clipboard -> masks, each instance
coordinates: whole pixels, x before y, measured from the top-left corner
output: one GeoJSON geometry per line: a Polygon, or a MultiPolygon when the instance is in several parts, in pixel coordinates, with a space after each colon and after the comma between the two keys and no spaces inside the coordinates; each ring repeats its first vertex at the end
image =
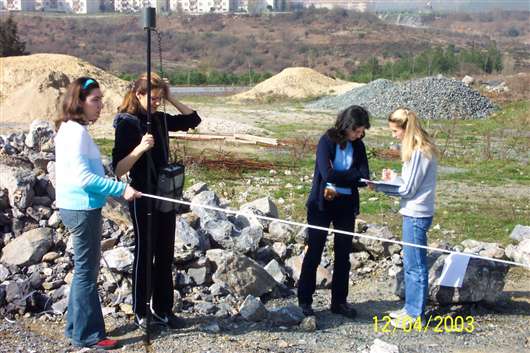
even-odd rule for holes
{"type": "Polygon", "coordinates": [[[366,183],[371,183],[377,185],[385,186],[390,187],[398,187],[398,188],[403,184],[403,180],[399,177],[396,178],[390,181],[378,181],[361,178],[360,181],[366,183]]]}
{"type": "Polygon", "coordinates": [[[376,185],[376,191],[385,193],[386,194],[390,196],[399,196],[399,190],[400,186],[404,183],[401,177],[397,177],[390,181],[374,181],[362,178],[361,177],[360,181],[366,183],[371,183],[375,185],[376,185]]]}

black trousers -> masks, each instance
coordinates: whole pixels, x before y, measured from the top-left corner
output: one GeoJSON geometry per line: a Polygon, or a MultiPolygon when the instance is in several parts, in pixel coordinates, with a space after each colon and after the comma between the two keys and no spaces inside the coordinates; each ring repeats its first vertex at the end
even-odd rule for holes
{"type": "MultiPolygon", "coordinates": [[[[312,297],[316,288],[316,275],[326,241],[328,232],[309,228],[308,231],[307,243],[308,247],[304,257],[298,287],[298,299],[300,303],[307,304],[312,304],[312,297]]],[[[324,211],[320,211],[317,205],[308,205],[307,219],[309,224],[328,228],[332,222],[335,229],[353,232],[355,225],[355,215],[353,205],[353,197],[342,195],[332,201],[325,201],[325,206],[324,211]]],[[[334,234],[334,264],[332,280],[332,292],[331,305],[333,306],[345,303],[348,295],[350,263],[349,256],[352,250],[352,236],[341,234],[334,234]]]]}
{"type": "Polygon", "coordinates": [[[174,298],[173,292],[172,264],[174,257],[174,251],[176,216],[175,212],[164,213],[156,211],[153,206],[152,221],[152,232],[151,236],[152,246],[152,257],[148,260],[147,251],[147,198],[140,198],[128,204],[133,222],[135,237],[135,246],[133,270],[133,309],[136,314],[143,317],[146,313],[148,300],[152,299],[152,306],[156,313],[163,314],[172,312],[174,298]],[[152,264],[151,278],[152,298],[147,298],[146,264],[149,260],[152,264]]]}

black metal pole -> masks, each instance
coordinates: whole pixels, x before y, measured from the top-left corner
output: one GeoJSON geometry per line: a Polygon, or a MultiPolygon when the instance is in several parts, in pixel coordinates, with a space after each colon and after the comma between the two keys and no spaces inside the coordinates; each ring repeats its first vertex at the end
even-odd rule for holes
{"type": "MultiPolygon", "coordinates": [[[[145,321],[146,327],[144,339],[145,344],[150,346],[150,335],[151,313],[150,304],[152,289],[152,231],[153,200],[148,197],[147,204],[147,224],[146,253],[147,257],[146,266],[146,296],[144,299],[146,303],[146,314],[145,321]]],[[[147,33],[147,118],[147,133],[152,134],[151,103],[151,30],[156,27],[156,9],[151,7],[146,7],[144,14],[144,28],[147,33]]],[[[148,193],[153,194],[151,175],[149,168],[147,168],[147,185],[148,193]]],[[[149,150],[146,157],[152,160],[151,150],[149,150]]]]}

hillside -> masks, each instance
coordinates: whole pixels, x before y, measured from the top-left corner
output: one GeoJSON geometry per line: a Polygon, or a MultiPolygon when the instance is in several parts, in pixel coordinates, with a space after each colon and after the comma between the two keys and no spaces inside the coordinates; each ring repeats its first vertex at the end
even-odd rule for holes
{"type": "MultiPolygon", "coordinates": [[[[338,10],[316,11],[256,17],[211,15],[201,16],[172,15],[159,17],[158,26],[163,38],[163,57],[168,68],[197,68],[203,71],[214,69],[227,72],[244,73],[250,70],[277,73],[286,67],[299,66],[310,67],[328,76],[336,76],[338,72],[349,73],[361,63],[373,56],[386,60],[394,59],[404,54],[418,53],[432,47],[453,44],[458,48],[483,47],[490,45],[490,37],[480,33],[476,34],[443,29],[415,28],[386,24],[373,15],[348,12],[338,10]]],[[[138,15],[71,16],[57,15],[40,15],[28,13],[15,15],[21,36],[31,53],[52,52],[68,54],[79,57],[107,70],[134,73],[144,70],[145,55],[144,50],[145,35],[138,15]]],[[[504,51],[520,55],[528,53],[529,43],[512,41],[503,46],[504,42],[498,43],[504,51]]],[[[517,70],[527,70],[530,66],[530,61],[517,59],[517,70]]],[[[158,56],[155,37],[153,50],[155,64],[158,56]]]]}
{"type": "Polygon", "coordinates": [[[508,55],[511,59],[505,60],[507,66],[513,65],[513,69],[522,68],[530,68],[530,12],[499,12],[476,14],[450,14],[442,16],[437,16],[429,25],[433,28],[442,29],[460,33],[478,35],[486,35],[496,42],[508,55]],[[513,63],[509,62],[513,59],[513,63]]]}

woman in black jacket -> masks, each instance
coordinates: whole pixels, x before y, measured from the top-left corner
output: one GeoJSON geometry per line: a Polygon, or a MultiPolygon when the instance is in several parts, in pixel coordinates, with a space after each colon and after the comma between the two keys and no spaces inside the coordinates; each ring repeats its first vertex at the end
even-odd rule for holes
{"type": "MultiPolygon", "coordinates": [[[[147,74],[140,76],[125,97],[114,120],[115,134],[115,144],[113,150],[113,165],[116,175],[120,177],[128,173],[134,188],[142,193],[154,193],[159,170],[168,165],[169,153],[169,142],[167,138],[166,129],[170,131],[185,131],[197,127],[202,120],[197,113],[170,95],[168,86],[156,73],[151,74],[151,119],[152,123],[151,134],[147,134],[147,74]],[[172,115],[157,111],[163,99],[169,102],[183,114],[172,115]],[[147,171],[151,172],[151,186],[147,184],[147,171]],[[151,162],[146,154],[151,149],[151,162]]],[[[141,198],[129,204],[135,235],[135,246],[133,276],[133,309],[135,313],[135,323],[145,330],[146,302],[151,300],[151,308],[155,322],[173,329],[181,327],[183,323],[172,313],[173,299],[172,263],[174,256],[174,240],[176,216],[176,211],[162,212],[153,207],[152,220],[152,240],[153,258],[147,259],[146,245],[147,227],[147,198],[141,198]],[[146,298],[146,263],[149,261],[153,262],[152,275],[152,298],[146,298]]]]}
{"type": "MultiPolygon", "coordinates": [[[[366,130],[370,127],[368,112],[362,107],[354,105],[339,113],[334,127],[330,128],[320,139],[317,147],[315,168],[311,192],[307,202],[307,218],[308,224],[328,228],[332,222],[334,228],[345,231],[353,232],[355,227],[355,218],[359,211],[359,197],[358,186],[366,186],[359,182],[361,178],[369,179],[369,169],[365,147],[362,141],[366,130]]],[[[331,312],[352,318],[356,316],[356,311],[347,301],[350,265],[349,256],[352,249],[352,236],[340,234],[334,234],[334,264],[332,282],[331,312]]],[[[298,298],[299,304],[306,316],[314,315],[312,308],[312,298],[316,285],[316,272],[321,259],[327,236],[327,232],[308,228],[307,249],[304,258],[298,286],[298,298]]]]}

